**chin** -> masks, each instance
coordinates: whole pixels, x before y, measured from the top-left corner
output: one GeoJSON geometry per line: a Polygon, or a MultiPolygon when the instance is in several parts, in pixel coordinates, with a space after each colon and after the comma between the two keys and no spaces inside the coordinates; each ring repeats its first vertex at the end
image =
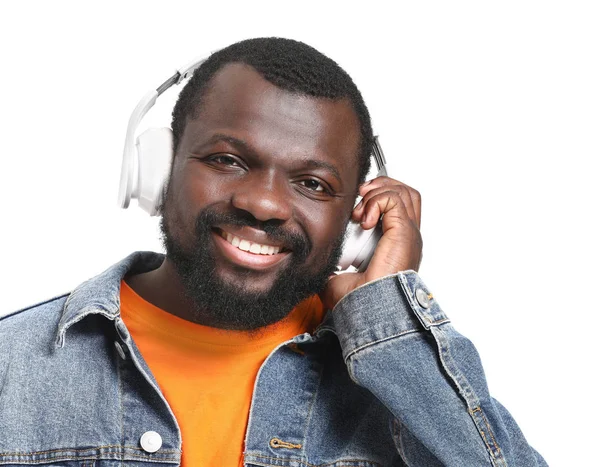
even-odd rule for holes
{"type": "Polygon", "coordinates": [[[261,295],[269,293],[273,288],[277,282],[277,278],[281,276],[281,271],[270,271],[268,272],[251,270],[238,267],[234,267],[230,269],[226,268],[220,269],[219,267],[215,272],[215,276],[221,284],[228,288],[230,288],[244,294],[261,295]]]}

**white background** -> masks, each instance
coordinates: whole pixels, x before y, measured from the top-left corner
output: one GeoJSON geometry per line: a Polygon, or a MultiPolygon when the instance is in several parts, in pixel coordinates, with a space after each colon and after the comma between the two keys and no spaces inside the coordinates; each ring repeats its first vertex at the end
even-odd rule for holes
{"type": "MultiPolygon", "coordinates": [[[[116,203],[123,139],[128,118],[140,97],[193,58],[247,37],[276,35],[303,40],[333,58],[352,75],[367,101],[393,175],[422,192],[424,256],[420,274],[460,331],[473,340],[482,357],[492,394],[512,412],[529,441],[554,466],[597,465],[598,371],[597,329],[599,272],[598,173],[600,106],[600,15],[596,2],[557,1],[451,2],[306,2],[217,2],[217,7],[202,2],[47,2],[20,2],[2,7],[0,31],[2,54],[0,81],[2,238],[2,314],[62,293],[137,249],[159,249],[157,222],[138,209],[119,210],[116,203]]],[[[173,92],[156,107],[151,119],[155,125],[169,125],[173,92]]]]}

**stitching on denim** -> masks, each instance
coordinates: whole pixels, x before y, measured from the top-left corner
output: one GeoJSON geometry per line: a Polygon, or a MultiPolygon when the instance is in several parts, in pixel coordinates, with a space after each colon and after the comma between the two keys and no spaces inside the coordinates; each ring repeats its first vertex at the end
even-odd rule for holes
{"type": "MultiPolygon", "coordinates": [[[[476,414],[475,413],[475,412],[479,412],[479,414],[484,422],[488,430],[489,435],[494,446],[496,451],[492,451],[492,454],[494,458],[495,459],[497,455],[500,451],[500,449],[496,441],[491,427],[484,413],[480,407],[477,407],[471,411],[472,415],[476,414]]],[[[483,431],[482,434],[484,434],[483,431]]]]}
{"type": "Polygon", "coordinates": [[[19,462],[28,462],[28,464],[35,463],[32,465],[38,465],[42,463],[43,462],[45,463],[49,461],[49,462],[53,462],[69,460],[81,461],[82,460],[86,461],[89,460],[95,461],[96,459],[95,457],[83,458],[79,457],[67,456],[60,456],[60,457],[49,459],[43,459],[27,461],[19,460],[19,462]]]}
{"type": "Polygon", "coordinates": [[[460,370],[453,357],[444,331],[440,328],[437,328],[433,335],[439,354],[439,358],[446,373],[454,383],[467,406],[468,411],[474,424],[480,435],[488,453],[492,456],[492,460],[500,461],[502,465],[506,465],[502,452],[495,442],[491,429],[480,407],[479,400],[475,393],[474,393],[468,380],[460,370]],[[487,435],[480,425],[477,419],[476,412],[479,412],[486,423],[489,436],[494,440],[496,451],[490,446],[487,435]],[[474,404],[475,408],[471,409],[474,404]]]}
{"type": "MultiPolygon", "coordinates": [[[[324,365],[320,365],[319,374],[316,390],[314,392],[313,397],[311,401],[306,419],[305,429],[303,435],[303,440],[307,440],[307,434],[309,425],[312,418],[313,408],[319,392],[320,387],[324,369],[324,365]]],[[[306,455],[304,448],[301,454],[306,455]]]]}
{"type": "Polygon", "coordinates": [[[279,448],[296,449],[300,449],[302,448],[302,444],[295,444],[283,441],[278,438],[272,438],[269,443],[269,445],[273,448],[279,448]]]}
{"type": "MultiPolygon", "coordinates": [[[[124,416],[123,397],[123,378],[121,365],[126,363],[116,356],[115,357],[115,363],[117,366],[118,390],[119,392],[118,396],[119,400],[120,414],[119,420],[121,433],[121,442],[124,446],[125,442],[124,425],[123,420],[124,416]]],[[[124,451],[121,454],[121,467],[123,463],[124,451]]]]}
{"type": "Polygon", "coordinates": [[[26,456],[42,454],[47,454],[59,452],[78,452],[94,450],[106,448],[120,448],[123,446],[117,445],[102,445],[91,448],[71,449],[59,449],[39,451],[33,451],[28,453],[10,452],[0,452],[0,456],[26,456]]]}
{"type": "Polygon", "coordinates": [[[247,448],[250,431],[253,426],[253,418],[255,407],[255,399],[256,397],[258,384],[263,370],[268,360],[281,348],[289,343],[293,342],[293,339],[290,339],[277,345],[269,354],[261,364],[255,377],[253,388],[251,401],[248,416],[245,436],[244,437],[244,453],[247,448]]]}
{"type": "MultiPolygon", "coordinates": [[[[413,312],[422,322],[422,317],[430,325],[436,325],[443,324],[451,320],[445,315],[441,309],[440,310],[442,313],[443,317],[435,321],[427,314],[423,312],[420,306],[417,302],[414,296],[414,291],[410,284],[406,275],[404,274],[399,274],[398,276],[402,288],[413,312]]],[[[430,291],[428,294],[428,298],[433,298],[433,295],[430,291]]],[[[425,284],[422,284],[423,288],[427,289],[426,288],[425,284]]],[[[417,286],[418,284],[416,281],[413,285],[417,286]]]]}
{"type": "Polygon", "coordinates": [[[125,456],[124,460],[129,460],[133,459],[137,460],[154,461],[163,461],[168,463],[179,462],[179,461],[170,457],[155,457],[157,453],[153,453],[152,455],[143,456],[136,454],[129,454],[125,456]]]}
{"type": "Polygon", "coordinates": [[[424,316],[428,323],[432,326],[438,326],[442,324],[449,323],[452,321],[448,318],[443,318],[435,321],[431,320],[431,319],[428,315],[424,315],[424,316]]]}
{"type": "MultiPolygon", "coordinates": [[[[108,460],[111,458],[99,457],[78,457],[70,456],[64,455],[66,456],[62,456],[49,459],[41,459],[37,460],[25,461],[26,462],[33,462],[37,464],[44,462],[54,462],[68,460],[83,461],[81,460],[87,461],[88,460],[93,461],[92,466],[94,465],[95,461],[100,460],[108,460]]],[[[174,463],[178,461],[172,458],[164,457],[145,456],[135,455],[128,455],[125,460],[141,460],[148,461],[170,463],[174,463]]]]}
{"type": "Polygon", "coordinates": [[[79,311],[75,318],[68,321],[63,324],[59,329],[57,336],[56,343],[60,348],[64,347],[66,340],[66,332],[73,326],[88,316],[98,314],[103,316],[110,320],[114,320],[115,316],[107,313],[97,308],[91,307],[89,309],[85,308],[79,311]]]}
{"type": "Polygon", "coordinates": [[[488,431],[493,443],[496,450],[496,452],[494,452],[494,454],[495,458],[497,454],[500,454],[500,448],[496,441],[493,431],[485,415],[482,410],[481,414],[485,424],[488,429],[488,431]]]}
{"type": "MultiPolygon", "coordinates": [[[[80,457],[63,455],[65,456],[59,456],[48,459],[25,460],[19,459],[18,462],[26,462],[33,465],[41,465],[41,463],[53,462],[68,461],[88,461],[92,461],[89,466],[93,467],[98,460],[110,460],[113,458],[107,457],[80,457]]],[[[170,463],[177,463],[178,461],[170,457],[161,457],[133,455],[128,455],[124,460],[137,460],[153,462],[170,463]]],[[[0,460],[1,464],[0,465],[4,464],[4,460],[0,460]]],[[[89,464],[83,464],[82,467],[83,467],[89,464]]]]}
{"type": "Polygon", "coordinates": [[[178,441],[181,441],[181,431],[174,413],[171,407],[159,387],[157,382],[153,378],[152,372],[146,372],[140,360],[144,361],[143,356],[132,339],[128,350],[130,355],[131,361],[135,367],[135,371],[138,371],[153,389],[167,409],[172,420],[177,429],[178,441]],[[136,349],[141,358],[139,359],[136,353],[136,349]]]}
{"type": "MultiPolygon", "coordinates": [[[[312,464],[301,460],[295,459],[291,459],[291,461],[298,464],[308,467],[342,467],[346,466],[351,467],[359,463],[365,463],[368,465],[380,467],[384,467],[383,465],[377,462],[362,459],[346,459],[326,464],[312,464]]],[[[252,457],[258,459],[264,459],[277,461],[279,466],[283,465],[282,462],[289,463],[290,459],[284,459],[276,457],[269,456],[248,454],[248,457],[252,457]]]]}
{"type": "MultiPolygon", "coordinates": [[[[484,430],[480,428],[476,420],[475,420],[478,430],[488,450],[491,454],[493,459],[496,459],[496,452],[492,448],[489,443],[487,438],[487,434],[484,430]]],[[[470,414],[475,417],[476,413],[482,416],[483,414],[480,407],[476,407],[475,409],[469,409],[470,414]]],[[[498,447],[492,435],[492,441],[496,450],[498,447]]],[[[486,421],[487,428],[489,429],[489,426],[486,421]]]]}
{"type": "Polygon", "coordinates": [[[346,361],[350,359],[350,357],[356,353],[369,347],[389,340],[407,335],[413,333],[418,333],[424,331],[420,329],[415,329],[413,330],[409,330],[381,339],[363,345],[351,351],[345,358],[346,361]]]}
{"type": "MultiPolygon", "coordinates": [[[[57,449],[52,450],[34,451],[26,453],[20,452],[0,452],[0,456],[28,456],[42,454],[46,454],[64,452],[83,452],[97,450],[107,448],[118,448],[122,451],[127,449],[131,450],[142,451],[146,452],[142,448],[133,446],[123,445],[116,445],[102,445],[89,448],[57,449]]],[[[173,449],[161,449],[161,452],[170,453],[177,453],[180,451],[173,449]]],[[[118,453],[115,450],[114,453],[118,453]]]]}
{"type": "MultiPolygon", "coordinates": [[[[405,296],[413,312],[422,323],[423,319],[424,316],[426,322],[430,323],[430,319],[427,315],[420,312],[420,308],[415,299],[413,290],[408,282],[408,279],[405,275],[401,274],[398,277],[405,296]]],[[[424,323],[421,324],[426,327],[424,323]]]]}

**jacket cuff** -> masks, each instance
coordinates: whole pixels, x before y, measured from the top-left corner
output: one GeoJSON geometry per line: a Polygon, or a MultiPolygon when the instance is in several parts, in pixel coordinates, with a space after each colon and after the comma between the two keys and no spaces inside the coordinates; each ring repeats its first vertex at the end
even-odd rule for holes
{"type": "Polygon", "coordinates": [[[343,297],[332,310],[333,322],[345,359],[362,348],[386,340],[414,332],[423,331],[450,321],[442,310],[426,285],[415,271],[407,270],[368,283],[356,289],[343,297]]]}

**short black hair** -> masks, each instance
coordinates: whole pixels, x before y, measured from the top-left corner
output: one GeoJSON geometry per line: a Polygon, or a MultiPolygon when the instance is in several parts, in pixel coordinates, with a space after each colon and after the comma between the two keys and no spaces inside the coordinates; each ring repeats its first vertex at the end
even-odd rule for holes
{"type": "Polygon", "coordinates": [[[196,119],[200,110],[203,94],[212,77],[225,65],[231,63],[242,63],[252,67],[272,84],[284,90],[314,97],[335,100],[348,98],[359,120],[361,136],[359,148],[359,182],[364,182],[370,167],[370,155],[373,142],[373,132],[369,113],[360,92],[349,75],[334,61],[307,44],[286,38],[269,37],[244,40],[233,44],[214,53],[198,68],[182,90],[172,112],[173,147],[176,152],[189,116],[196,119]]]}

